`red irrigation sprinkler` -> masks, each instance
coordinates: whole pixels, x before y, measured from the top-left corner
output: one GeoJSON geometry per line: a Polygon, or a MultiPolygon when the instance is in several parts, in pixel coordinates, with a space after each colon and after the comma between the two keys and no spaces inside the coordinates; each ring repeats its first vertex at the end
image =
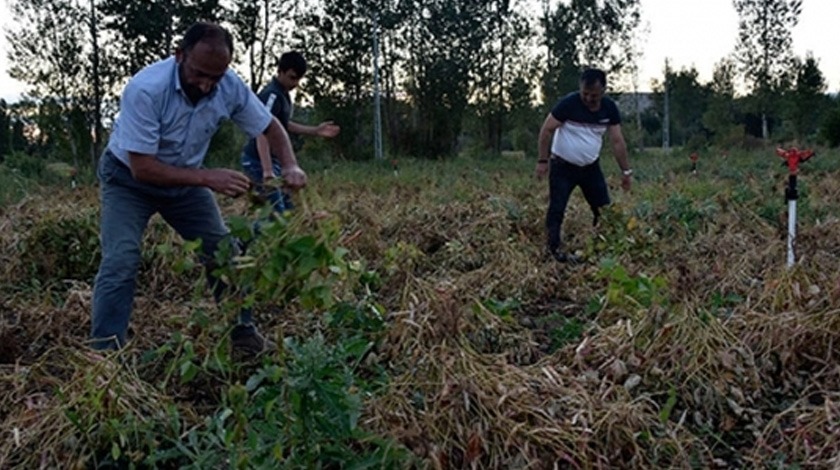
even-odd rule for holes
{"type": "Polygon", "coordinates": [[[806,161],[815,155],[812,150],[800,150],[794,147],[787,150],[777,147],[776,152],[778,156],[785,160],[789,170],[789,174],[788,185],[785,191],[785,197],[788,204],[788,227],[787,250],[787,267],[792,267],[795,262],[794,248],[796,233],[796,214],[798,194],[797,185],[797,177],[799,164],[806,161]]]}
{"type": "Polygon", "coordinates": [[[690,159],[692,163],[692,173],[696,175],[697,169],[697,162],[699,158],[697,152],[692,152],[690,155],[690,159]]]}

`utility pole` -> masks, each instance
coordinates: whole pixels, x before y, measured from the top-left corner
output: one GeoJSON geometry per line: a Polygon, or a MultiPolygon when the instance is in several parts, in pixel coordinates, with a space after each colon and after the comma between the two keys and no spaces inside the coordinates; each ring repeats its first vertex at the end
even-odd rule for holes
{"type": "Polygon", "coordinates": [[[666,57],[665,64],[664,96],[664,115],[662,128],[663,130],[663,149],[666,153],[670,151],[670,115],[669,92],[669,85],[670,69],[668,60],[666,57]]]}
{"type": "Polygon", "coordinates": [[[381,110],[380,82],[379,63],[379,17],[377,12],[373,17],[372,35],[373,61],[374,88],[373,92],[374,98],[374,142],[375,158],[378,160],[383,160],[382,137],[381,110]]]}

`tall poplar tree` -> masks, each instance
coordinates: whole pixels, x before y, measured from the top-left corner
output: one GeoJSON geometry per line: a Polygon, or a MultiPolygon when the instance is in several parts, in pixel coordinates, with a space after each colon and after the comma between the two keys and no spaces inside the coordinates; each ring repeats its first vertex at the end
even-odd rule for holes
{"type": "Polygon", "coordinates": [[[637,59],[636,47],[630,47],[635,39],[635,33],[641,22],[641,8],[639,0],[573,0],[552,5],[548,0],[543,0],[543,16],[544,42],[547,52],[547,59],[543,90],[546,101],[551,102],[563,94],[576,89],[580,71],[587,67],[599,67],[612,76],[632,70],[631,62],[637,59]]]}
{"type": "Polygon", "coordinates": [[[414,153],[430,157],[450,155],[455,152],[462,129],[464,114],[467,107],[471,72],[474,68],[487,33],[484,24],[487,18],[485,0],[464,0],[457,2],[446,0],[408,0],[411,7],[409,21],[406,90],[413,106],[415,141],[414,153]]]}
{"type": "Polygon", "coordinates": [[[769,138],[768,114],[773,111],[774,97],[780,84],[784,79],[792,63],[792,29],[797,25],[802,6],[802,0],[732,0],[739,17],[739,27],[735,55],[755,101],[757,110],[761,117],[763,139],[769,138]]]}
{"type": "Polygon", "coordinates": [[[8,4],[14,19],[13,26],[6,32],[9,44],[10,76],[28,85],[28,94],[34,99],[33,118],[39,127],[38,142],[43,152],[53,152],[52,157],[70,162],[77,166],[81,163],[80,157],[89,152],[92,143],[88,117],[92,115],[91,105],[94,101],[90,78],[91,69],[87,60],[90,49],[89,31],[86,27],[87,11],[76,2],[68,0],[16,0],[8,4]]]}
{"type": "Polygon", "coordinates": [[[275,57],[279,56],[282,36],[293,28],[291,19],[295,3],[288,0],[232,0],[230,20],[232,24],[232,32],[236,40],[235,44],[237,49],[243,53],[239,60],[247,69],[247,79],[252,91],[258,91],[273,74],[276,63],[275,57]]]}
{"type": "Polygon", "coordinates": [[[521,102],[523,97],[513,95],[525,91],[525,100],[530,99],[530,93],[521,89],[522,81],[526,81],[530,70],[531,61],[526,51],[534,32],[523,12],[525,4],[520,0],[489,0],[486,4],[486,20],[483,24],[485,39],[471,73],[472,79],[471,101],[476,109],[477,116],[483,125],[484,146],[496,152],[501,150],[503,132],[509,125],[507,117],[515,103],[521,102]]]}

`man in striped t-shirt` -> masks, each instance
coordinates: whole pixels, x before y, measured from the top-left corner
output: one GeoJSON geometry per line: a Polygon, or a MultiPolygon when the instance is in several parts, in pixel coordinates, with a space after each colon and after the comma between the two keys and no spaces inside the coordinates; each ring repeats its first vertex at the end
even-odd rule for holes
{"type": "Polygon", "coordinates": [[[579,262],[579,258],[562,250],[560,231],[568,201],[572,191],[579,185],[593,213],[593,224],[597,224],[600,208],[609,204],[610,200],[606,182],[599,163],[599,157],[604,134],[608,133],[613,149],[613,153],[622,172],[622,188],[630,190],[632,171],[629,166],[626,145],[620,126],[621,118],[615,102],[604,96],[607,83],[605,72],[597,69],[587,69],[581,75],[579,92],[570,93],[561,99],[547,116],[540,131],[536,176],[541,179],[548,173],[550,200],[546,217],[547,239],[547,250],[559,262],[579,262]]]}

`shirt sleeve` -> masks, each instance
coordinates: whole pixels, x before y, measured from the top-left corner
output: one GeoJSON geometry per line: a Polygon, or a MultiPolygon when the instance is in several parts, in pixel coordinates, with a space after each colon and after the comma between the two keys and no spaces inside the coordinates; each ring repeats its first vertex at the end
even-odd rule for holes
{"type": "Polygon", "coordinates": [[[288,120],[289,113],[287,109],[287,101],[285,97],[278,94],[275,97],[271,110],[272,115],[276,117],[280,121],[284,128],[288,128],[288,120]]]}
{"type": "Polygon", "coordinates": [[[609,114],[609,125],[617,125],[621,124],[621,118],[619,110],[617,105],[614,100],[610,100],[610,105],[611,103],[609,114]]]}
{"type": "Polygon", "coordinates": [[[153,98],[147,90],[130,82],[124,90],[120,106],[119,124],[120,138],[120,143],[123,150],[141,154],[154,155],[158,153],[160,141],[160,131],[159,106],[156,106],[153,98]]]}
{"type": "Polygon", "coordinates": [[[253,138],[264,132],[273,118],[263,103],[257,96],[239,77],[234,74],[237,99],[237,103],[233,112],[231,118],[249,137],[253,138]]]}
{"type": "Polygon", "coordinates": [[[553,117],[559,121],[564,121],[568,120],[570,111],[569,100],[564,98],[559,100],[552,110],[551,113],[553,117]]]}

